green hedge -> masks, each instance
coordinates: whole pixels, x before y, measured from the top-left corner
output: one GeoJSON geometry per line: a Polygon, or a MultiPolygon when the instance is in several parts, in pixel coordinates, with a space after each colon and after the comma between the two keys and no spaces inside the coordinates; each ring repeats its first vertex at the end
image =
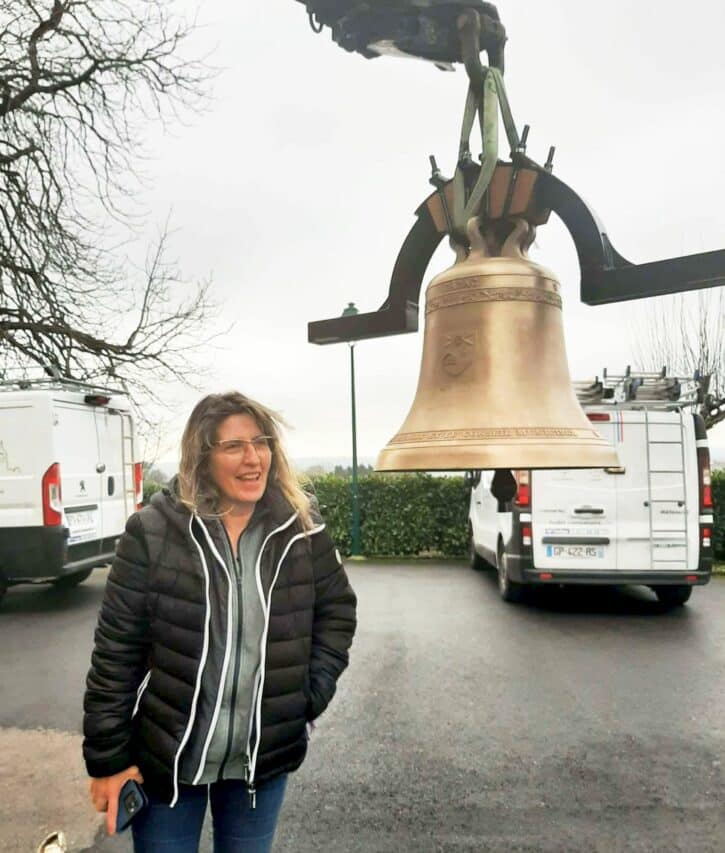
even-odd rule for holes
{"type": "Polygon", "coordinates": [[[143,503],[144,505],[148,504],[152,496],[157,492],[164,488],[164,485],[153,481],[144,480],[143,487],[143,503]]]}
{"type": "MultiPolygon", "coordinates": [[[[367,475],[359,478],[358,483],[361,530],[361,552],[366,556],[431,556],[462,557],[467,551],[467,524],[469,493],[461,477],[436,477],[423,473],[396,475],[367,475]]],[[[321,506],[331,537],[345,554],[350,554],[351,480],[327,474],[311,477],[310,482],[321,506]]]]}
{"type": "Polygon", "coordinates": [[[713,541],[714,555],[716,560],[725,560],[725,469],[720,469],[712,472],[712,489],[714,508],[714,520],[713,541]]]}

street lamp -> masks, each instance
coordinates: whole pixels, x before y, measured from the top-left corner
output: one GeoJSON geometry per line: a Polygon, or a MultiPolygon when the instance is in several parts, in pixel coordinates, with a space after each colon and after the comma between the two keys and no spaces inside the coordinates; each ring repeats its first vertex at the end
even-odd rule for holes
{"type": "MultiPolygon", "coordinates": [[[[354,341],[349,341],[350,357],[352,434],[352,478],[351,487],[352,509],[351,536],[351,556],[360,556],[360,526],[357,469],[356,413],[355,392],[354,351],[354,341]]],[[[353,302],[350,302],[342,313],[343,317],[357,315],[359,311],[353,302]]]]}

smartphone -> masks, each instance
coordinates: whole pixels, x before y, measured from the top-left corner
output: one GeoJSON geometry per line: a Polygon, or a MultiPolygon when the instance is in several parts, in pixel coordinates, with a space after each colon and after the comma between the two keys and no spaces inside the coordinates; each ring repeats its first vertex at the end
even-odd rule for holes
{"type": "Polygon", "coordinates": [[[135,817],[148,803],[148,799],[142,787],[133,779],[129,779],[124,784],[119,793],[118,806],[116,822],[116,833],[121,832],[128,828],[135,817]]]}

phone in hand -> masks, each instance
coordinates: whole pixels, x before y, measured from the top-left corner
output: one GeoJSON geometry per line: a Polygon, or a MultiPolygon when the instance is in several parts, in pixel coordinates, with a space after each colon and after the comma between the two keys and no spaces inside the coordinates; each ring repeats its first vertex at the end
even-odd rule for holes
{"type": "Polygon", "coordinates": [[[148,799],[142,787],[133,779],[129,779],[124,784],[119,793],[117,814],[116,821],[116,832],[119,833],[128,828],[135,817],[148,803],[148,799]]]}

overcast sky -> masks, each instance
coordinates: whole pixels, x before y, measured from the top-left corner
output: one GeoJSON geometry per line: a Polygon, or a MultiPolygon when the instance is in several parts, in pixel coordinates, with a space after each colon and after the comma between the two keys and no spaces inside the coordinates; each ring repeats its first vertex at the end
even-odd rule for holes
{"type": "MultiPolygon", "coordinates": [[[[294,427],[287,440],[293,457],[343,456],[350,448],[349,354],[347,345],[319,347],[307,344],[307,321],[339,315],[349,300],[362,311],[377,309],[386,296],[392,266],[418,205],[428,193],[428,155],[434,153],[444,173],[452,175],[467,81],[463,70],[447,74],[424,62],[387,58],[370,61],[337,48],[327,29],[317,37],[309,27],[304,6],[294,0],[230,3],[226,0],[204,0],[194,48],[213,49],[212,63],[222,67],[208,111],[170,134],[150,130],[149,143],[156,159],[146,169],[152,182],[147,199],[153,222],[162,222],[172,207],[175,232],[173,250],[188,278],[213,276],[216,297],[236,329],[208,351],[210,392],[236,388],[281,411],[294,427]]],[[[619,253],[639,262],[725,247],[725,169],[722,164],[725,6],[716,0],[612,2],[504,0],[497,5],[507,30],[506,84],[517,125],[531,124],[528,154],[543,163],[550,145],[556,145],[555,173],[582,195],[598,213],[619,253]]],[[[555,271],[563,285],[566,341],[572,378],[586,378],[633,363],[635,337],[649,309],[644,301],[592,308],[579,303],[579,274],[572,242],[554,217],[539,233],[533,257],[555,271]]],[[[359,453],[373,457],[401,425],[417,385],[422,332],[359,343],[356,348],[359,453]]],[[[178,431],[199,394],[169,387],[161,392],[179,405],[178,431]]],[[[452,263],[451,251],[442,247],[433,259],[427,279],[452,263]]],[[[725,446],[723,425],[710,440],[725,446]]]]}

